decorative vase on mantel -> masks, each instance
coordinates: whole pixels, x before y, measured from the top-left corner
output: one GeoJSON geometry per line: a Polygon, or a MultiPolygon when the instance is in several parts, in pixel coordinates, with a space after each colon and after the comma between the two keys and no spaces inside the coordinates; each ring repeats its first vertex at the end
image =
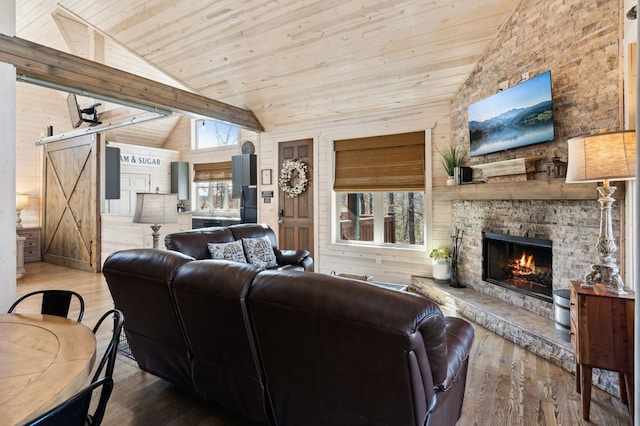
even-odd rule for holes
{"type": "Polygon", "coordinates": [[[455,186],[455,180],[454,176],[448,176],[447,181],[447,186],[455,186]]]}

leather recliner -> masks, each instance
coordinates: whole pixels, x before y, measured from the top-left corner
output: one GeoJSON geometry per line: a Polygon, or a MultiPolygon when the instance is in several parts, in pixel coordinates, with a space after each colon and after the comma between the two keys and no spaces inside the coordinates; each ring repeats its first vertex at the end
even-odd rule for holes
{"type": "Polygon", "coordinates": [[[313,271],[314,264],[309,251],[305,250],[279,249],[277,243],[275,234],[271,228],[264,224],[239,224],[226,227],[219,227],[201,228],[169,234],[165,236],[165,245],[167,249],[177,251],[193,257],[198,260],[211,258],[207,243],[221,243],[232,242],[244,238],[258,238],[268,236],[277,259],[277,269],[288,269],[313,271]]]}
{"type": "Polygon", "coordinates": [[[390,290],[352,279],[304,271],[262,270],[251,265],[219,260],[197,260],[177,252],[153,249],[136,249],[113,253],[106,260],[103,271],[117,308],[122,310],[127,318],[125,330],[133,354],[141,368],[181,386],[207,400],[260,423],[278,425],[455,425],[461,413],[470,351],[474,336],[472,325],[462,319],[446,317],[435,303],[421,295],[390,290]]]}

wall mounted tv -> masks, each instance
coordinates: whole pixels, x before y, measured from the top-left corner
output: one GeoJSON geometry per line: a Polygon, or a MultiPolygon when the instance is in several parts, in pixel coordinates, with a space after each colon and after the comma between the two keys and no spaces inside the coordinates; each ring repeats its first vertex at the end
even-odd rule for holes
{"type": "Polygon", "coordinates": [[[548,71],[500,92],[474,104],[468,105],[468,111],[470,142],[470,155],[473,157],[554,140],[554,126],[551,81],[551,72],[548,71]]]}

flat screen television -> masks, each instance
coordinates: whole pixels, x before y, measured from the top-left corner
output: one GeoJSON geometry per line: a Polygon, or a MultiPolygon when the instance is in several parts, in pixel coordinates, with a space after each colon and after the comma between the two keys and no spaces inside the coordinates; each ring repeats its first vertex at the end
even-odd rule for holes
{"type": "Polygon", "coordinates": [[[470,155],[473,157],[554,140],[554,127],[551,80],[551,71],[543,73],[480,101],[469,105],[468,112],[470,143],[470,155]]]}
{"type": "Polygon", "coordinates": [[[72,126],[75,128],[79,127],[83,121],[80,109],[77,103],[77,99],[75,94],[71,93],[67,95],[67,104],[72,126]]]}

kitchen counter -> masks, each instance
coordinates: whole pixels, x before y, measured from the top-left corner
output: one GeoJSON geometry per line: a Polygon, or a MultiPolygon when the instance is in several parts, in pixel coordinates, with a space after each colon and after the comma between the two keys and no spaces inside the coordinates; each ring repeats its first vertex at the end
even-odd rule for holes
{"type": "Polygon", "coordinates": [[[226,217],[204,216],[197,216],[193,215],[192,218],[192,229],[203,228],[205,227],[228,226],[241,223],[241,218],[226,217]]]}

